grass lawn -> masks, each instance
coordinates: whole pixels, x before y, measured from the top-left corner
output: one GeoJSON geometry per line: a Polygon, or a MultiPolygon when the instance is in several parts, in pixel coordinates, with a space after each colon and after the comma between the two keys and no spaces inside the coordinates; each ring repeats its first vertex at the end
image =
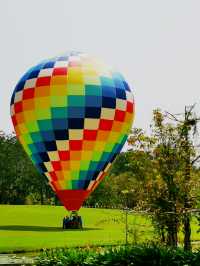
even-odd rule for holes
{"type": "MultiPolygon", "coordinates": [[[[20,206],[4,205],[0,205],[0,252],[32,251],[44,248],[62,247],[65,246],[69,247],[76,246],[113,244],[124,243],[125,239],[125,227],[124,222],[125,218],[123,213],[117,210],[103,209],[97,209],[83,208],[79,211],[83,219],[84,230],[61,230],[62,219],[66,212],[64,208],[60,206],[50,206],[26,205],[20,206]]],[[[136,215],[129,215],[128,219],[130,225],[134,225],[134,232],[133,234],[135,239],[139,238],[141,241],[152,238],[153,234],[153,229],[150,220],[142,216],[136,215]]]]}
{"type": "MultiPolygon", "coordinates": [[[[118,210],[104,209],[97,209],[83,208],[79,211],[83,219],[84,230],[64,230],[61,228],[62,224],[62,219],[66,212],[64,208],[60,206],[50,206],[26,205],[20,206],[4,205],[0,205],[0,253],[5,253],[21,251],[22,252],[39,250],[43,248],[64,247],[73,247],[89,245],[104,245],[125,243],[125,216],[123,212],[118,210]]],[[[141,242],[154,239],[155,241],[155,234],[150,219],[144,216],[136,214],[129,214],[128,219],[129,223],[129,227],[132,231],[129,237],[129,242],[133,241],[133,240],[141,242]]],[[[199,228],[198,224],[195,219],[193,219],[192,226],[192,239],[194,247],[200,247],[200,234],[197,232],[199,228]]],[[[183,234],[181,232],[178,239],[182,242],[183,238],[183,234]]]]}

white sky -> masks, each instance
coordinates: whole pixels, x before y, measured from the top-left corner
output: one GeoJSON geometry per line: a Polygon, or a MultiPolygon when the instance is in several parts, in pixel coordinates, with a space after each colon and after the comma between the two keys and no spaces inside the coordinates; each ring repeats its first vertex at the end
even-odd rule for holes
{"type": "Polygon", "coordinates": [[[108,64],[118,68],[125,76],[134,89],[136,104],[136,115],[135,126],[147,129],[151,121],[152,109],[159,107],[173,113],[182,112],[185,105],[197,102],[200,109],[200,0],[93,0],[4,0],[0,0],[0,115],[0,129],[9,132],[13,129],[9,113],[9,105],[12,92],[17,81],[28,68],[42,60],[69,50],[78,50],[101,57],[108,64]]]}

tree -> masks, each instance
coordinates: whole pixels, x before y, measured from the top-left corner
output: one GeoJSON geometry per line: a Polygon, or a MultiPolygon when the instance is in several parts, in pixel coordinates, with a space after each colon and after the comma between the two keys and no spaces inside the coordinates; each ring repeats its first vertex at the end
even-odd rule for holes
{"type": "Polygon", "coordinates": [[[191,170],[194,165],[199,161],[200,157],[197,153],[197,151],[195,148],[193,138],[197,132],[197,124],[200,119],[196,117],[194,110],[195,105],[185,107],[185,111],[182,119],[178,119],[177,116],[168,113],[169,117],[178,123],[180,142],[182,149],[182,153],[184,168],[184,178],[183,193],[184,211],[183,215],[184,233],[184,250],[191,250],[191,227],[190,223],[191,217],[190,210],[195,203],[195,199],[191,197],[191,170]]]}
{"type": "MultiPolygon", "coordinates": [[[[139,151],[145,153],[147,156],[147,163],[140,166],[141,160],[138,168],[134,168],[134,175],[136,175],[145,182],[143,193],[144,205],[153,214],[152,218],[156,227],[160,233],[162,241],[165,241],[168,245],[177,246],[178,237],[177,236],[181,219],[182,218],[185,230],[185,240],[184,245],[186,250],[190,249],[190,245],[188,245],[190,236],[188,231],[189,229],[188,224],[189,210],[195,207],[198,202],[190,196],[191,188],[191,182],[184,177],[188,166],[188,150],[189,148],[190,160],[192,157],[194,162],[196,162],[198,158],[197,156],[194,160],[195,150],[194,146],[184,137],[183,131],[185,124],[178,121],[171,123],[168,118],[169,113],[165,114],[159,110],[155,110],[153,118],[152,131],[151,135],[147,136],[142,130],[135,129],[129,139],[129,143],[132,147],[133,154],[139,151]]],[[[136,160],[135,159],[134,155],[132,161],[136,160]]],[[[136,165],[135,161],[132,165],[136,165]]]]}

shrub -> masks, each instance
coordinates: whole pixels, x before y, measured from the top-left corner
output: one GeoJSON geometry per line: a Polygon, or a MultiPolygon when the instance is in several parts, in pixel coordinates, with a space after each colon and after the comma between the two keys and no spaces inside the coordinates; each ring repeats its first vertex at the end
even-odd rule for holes
{"type": "Polygon", "coordinates": [[[43,252],[36,261],[36,265],[57,266],[57,265],[62,266],[101,266],[105,265],[116,266],[179,266],[200,266],[200,251],[194,252],[186,252],[182,249],[178,248],[176,249],[172,249],[154,244],[147,244],[145,245],[123,246],[105,248],[107,247],[69,249],[65,248],[59,249],[55,249],[43,252]]]}

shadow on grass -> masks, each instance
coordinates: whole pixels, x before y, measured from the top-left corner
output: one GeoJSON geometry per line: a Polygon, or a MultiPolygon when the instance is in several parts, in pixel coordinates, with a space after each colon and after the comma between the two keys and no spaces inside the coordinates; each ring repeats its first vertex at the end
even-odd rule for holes
{"type": "Polygon", "coordinates": [[[33,231],[50,232],[57,232],[74,231],[88,231],[97,230],[101,230],[101,228],[92,228],[86,227],[82,229],[67,229],[63,230],[61,227],[57,227],[41,226],[34,226],[16,225],[3,225],[5,226],[0,226],[0,230],[18,231],[33,231]]]}

